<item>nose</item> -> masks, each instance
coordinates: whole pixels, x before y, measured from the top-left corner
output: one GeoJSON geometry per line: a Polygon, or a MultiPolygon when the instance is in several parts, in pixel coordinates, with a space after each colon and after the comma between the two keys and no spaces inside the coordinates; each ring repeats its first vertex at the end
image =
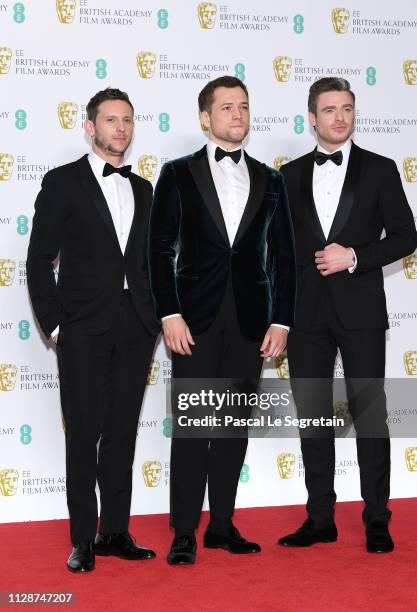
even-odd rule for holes
{"type": "Polygon", "coordinates": [[[242,116],[242,109],[241,111],[240,107],[235,107],[234,110],[233,114],[233,118],[240,119],[242,116]]]}

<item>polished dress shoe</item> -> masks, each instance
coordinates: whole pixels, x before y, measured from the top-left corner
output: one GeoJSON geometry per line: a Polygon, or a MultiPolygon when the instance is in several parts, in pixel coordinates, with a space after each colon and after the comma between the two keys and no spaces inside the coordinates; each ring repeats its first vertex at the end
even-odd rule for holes
{"type": "Polygon", "coordinates": [[[91,542],[84,542],[79,544],[75,544],[67,562],[67,568],[72,572],[85,572],[94,570],[95,566],[95,559],[94,544],[91,542]]]}
{"type": "Polygon", "coordinates": [[[98,556],[114,556],[128,560],[144,560],[154,558],[156,557],[155,551],[137,546],[133,538],[127,531],[123,533],[107,535],[99,533],[96,535],[95,544],[95,551],[98,556]]]}
{"type": "Polygon", "coordinates": [[[195,563],[197,547],[196,539],[194,535],[182,535],[175,537],[172,543],[171,548],[168,554],[167,559],[168,564],[173,565],[182,565],[193,564],[195,563]]]}
{"type": "Polygon", "coordinates": [[[336,526],[333,522],[326,527],[321,529],[314,529],[314,523],[311,519],[307,519],[303,524],[296,532],[286,535],[278,540],[279,545],[290,547],[307,547],[317,543],[323,543],[336,542],[338,533],[336,526]]]}
{"type": "Polygon", "coordinates": [[[220,548],[226,550],[231,553],[236,554],[256,553],[261,551],[261,547],[257,544],[244,539],[234,525],[230,525],[225,535],[213,532],[208,528],[204,535],[204,547],[214,549],[220,548]]]}
{"type": "Polygon", "coordinates": [[[366,530],[366,547],[368,552],[373,553],[386,553],[391,552],[394,548],[394,543],[391,537],[386,523],[382,522],[374,522],[367,525],[366,530]]]}

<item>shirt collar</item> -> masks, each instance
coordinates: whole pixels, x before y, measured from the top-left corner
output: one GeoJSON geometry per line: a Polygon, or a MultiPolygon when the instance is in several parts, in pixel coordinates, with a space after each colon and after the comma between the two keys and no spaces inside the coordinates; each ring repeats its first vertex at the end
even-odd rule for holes
{"type": "MultiPolygon", "coordinates": [[[[215,161],[215,152],[217,147],[221,148],[219,149],[227,150],[222,147],[216,143],[209,139],[207,143],[207,153],[209,160],[214,161],[215,161]]],[[[230,152],[233,151],[238,150],[242,150],[242,154],[240,159],[239,164],[244,160],[244,151],[242,145],[240,145],[240,146],[230,150],[230,152]]]]}
{"type": "MultiPolygon", "coordinates": [[[[341,151],[342,151],[343,155],[343,159],[344,161],[348,159],[350,154],[352,144],[352,140],[348,139],[343,145],[334,151],[332,152],[341,151]]],[[[317,151],[322,152],[326,154],[330,154],[331,153],[319,144],[317,144],[317,151]]]]}
{"type": "MultiPolygon", "coordinates": [[[[88,159],[93,170],[95,174],[102,176],[104,167],[107,162],[93,151],[89,151],[91,152],[88,155],[88,159]]],[[[124,164],[121,164],[117,167],[120,167],[124,164]]]]}

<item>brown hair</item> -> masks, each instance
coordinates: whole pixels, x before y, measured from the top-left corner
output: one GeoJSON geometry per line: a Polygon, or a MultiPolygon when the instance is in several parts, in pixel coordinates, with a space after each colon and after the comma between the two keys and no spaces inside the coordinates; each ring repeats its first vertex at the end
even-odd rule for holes
{"type": "Polygon", "coordinates": [[[308,111],[315,115],[317,111],[317,101],[320,94],[332,91],[346,91],[351,94],[353,101],[353,106],[355,103],[355,94],[350,88],[350,84],[346,79],[330,77],[326,77],[318,80],[311,85],[308,98],[308,111]]]}
{"type": "Polygon", "coordinates": [[[96,119],[98,112],[98,108],[100,104],[106,101],[111,100],[121,100],[127,102],[134,112],[134,109],[132,104],[129,99],[128,94],[118,89],[112,88],[105,88],[107,89],[98,92],[91,98],[86,107],[87,118],[94,123],[96,119]]]}
{"type": "Polygon", "coordinates": [[[213,100],[215,90],[220,87],[232,88],[239,87],[243,90],[247,98],[249,98],[247,87],[241,80],[236,77],[226,75],[208,82],[201,91],[198,97],[198,104],[200,112],[207,111],[205,112],[210,112],[213,100]]]}

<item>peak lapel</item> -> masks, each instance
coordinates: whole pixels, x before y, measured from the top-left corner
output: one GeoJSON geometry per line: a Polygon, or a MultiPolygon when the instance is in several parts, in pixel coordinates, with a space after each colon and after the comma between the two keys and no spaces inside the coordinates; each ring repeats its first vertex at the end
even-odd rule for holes
{"type": "Polygon", "coordinates": [[[325,243],[326,239],[317,213],[313,192],[313,180],[314,158],[314,151],[305,157],[304,164],[301,173],[301,199],[305,209],[306,217],[311,226],[312,229],[321,242],[325,243]]]}
{"type": "Polygon", "coordinates": [[[327,242],[333,242],[336,236],[342,229],[347,221],[354,202],[355,192],[359,177],[361,165],[361,149],[352,143],[346,175],[337,209],[329,234],[327,242]]]}
{"type": "Polygon", "coordinates": [[[188,160],[188,166],[204,203],[208,209],[220,233],[228,245],[229,243],[228,236],[218,196],[211,173],[206,151],[205,147],[188,160]]]}
{"type": "Polygon", "coordinates": [[[245,153],[245,160],[248,168],[250,180],[250,188],[249,195],[234,241],[235,245],[241,238],[249,226],[255,215],[262,201],[265,190],[265,167],[261,164],[253,163],[252,158],[245,153]]]}
{"type": "Polygon", "coordinates": [[[80,161],[80,170],[81,180],[84,187],[108,229],[113,239],[119,244],[110,211],[108,207],[107,202],[101,189],[99,184],[96,179],[89,163],[87,154],[80,161]]]}

